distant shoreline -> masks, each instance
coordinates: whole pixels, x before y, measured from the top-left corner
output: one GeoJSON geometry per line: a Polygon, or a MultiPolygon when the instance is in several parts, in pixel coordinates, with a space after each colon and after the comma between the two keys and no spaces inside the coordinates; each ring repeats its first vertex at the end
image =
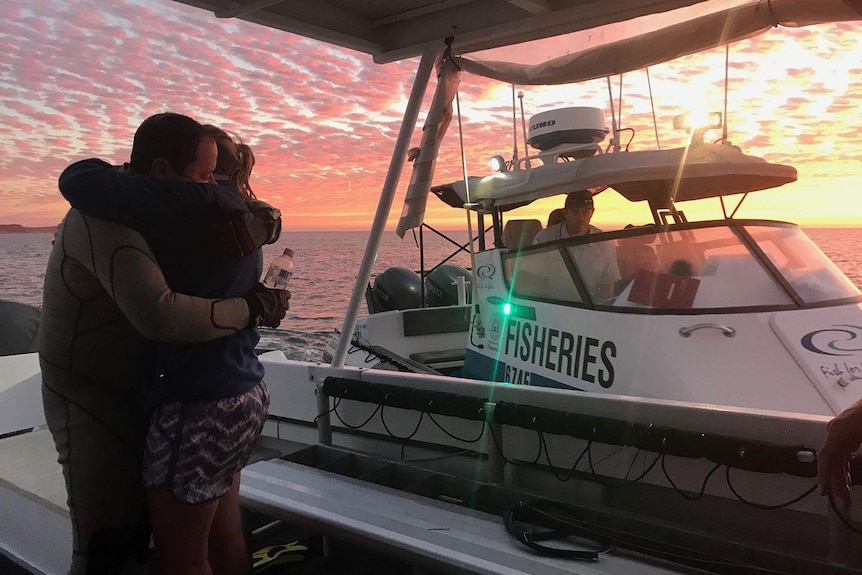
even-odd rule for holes
{"type": "Polygon", "coordinates": [[[57,230],[57,226],[35,227],[27,227],[17,224],[0,224],[0,234],[9,234],[32,233],[55,233],[57,230]]]}

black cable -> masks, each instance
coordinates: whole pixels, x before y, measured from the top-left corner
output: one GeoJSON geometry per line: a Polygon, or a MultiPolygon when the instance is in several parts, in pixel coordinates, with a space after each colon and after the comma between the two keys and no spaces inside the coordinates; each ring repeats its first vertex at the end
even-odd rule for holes
{"type": "Polygon", "coordinates": [[[320,413],[314,417],[313,421],[316,425],[320,418],[331,413],[335,412],[338,407],[340,403],[342,398],[336,397],[332,408],[322,413],[320,413]]]}
{"type": "Polygon", "coordinates": [[[375,409],[372,413],[362,424],[358,425],[351,425],[345,422],[340,415],[337,410],[333,409],[333,412],[338,420],[346,427],[350,429],[359,429],[367,425],[370,420],[380,411],[382,406],[378,404],[375,409]]]}
{"type": "Polygon", "coordinates": [[[784,572],[731,560],[698,550],[640,535],[635,535],[609,527],[600,527],[576,518],[574,511],[564,504],[554,501],[554,512],[542,510],[537,501],[531,504],[520,503],[519,505],[527,507],[534,512],[555,522],[569,525],[577,530],[568,534],[600,541],[608,541],[614,545],[680,563],[717,567],[738,567],[765,574],[786,575],[784,572]],[[562,511],[568,512],[565,516],[562,511]]]}
{"type": "MultiPolygon", "coordinates": [[[[519,510],[527,512],[537,511],[531,506],[522,501],[504,516],[504,525],[507,531],[517,540],[532,550],[544,556],[596,562],[600,552],[607,552],[611,546],[603,545],[602,551],[593,551],[559,548],[542,545],[537,542],[564,538],[574,534],[570,529],[560,531],[556,528],[551,528],[546,531],[536,531],[533,525],[528,529],[520,529],[515,522],[527,520],[526,518],[520,519],[516,516],[519,510]]],[[[565,522],[558,521],[556,517],[552,517],[557,526],[565,525],[565,522]]]]}
{"type": "Polygon", "coordinates": [[[665,462],[666,458],[666,454],[662,454],[661,461],[661,468],[666,478],[670,484],[677,493],[690,501],[694,501],[698,500],[705,495],[706,485],[713,474],[723,466],[720,464],[716,464],[705,477],[698,494],[693,497],[689,496],[686,492],[679,488],[674,482],[667,471],[665,462]]]}
{"type": "Polygon", "coordinates": [[[544,450],[548,464],[552,471],[552,473],[557,480],[562,482],[566,482],[573,478],[576,472],[577,466],[586,453],[592,443],[590,441],[574,462],[570,469],[568,476],[561,476],[557,474],[556,470],[560,468],[555,467],[551,461],[548,448],[542,432],[538,432],[540,440],[540,449],[544,449],[544,450]]]}
{"type": "Polygon", "coordinates": [[[609,488],[618,489],[627,487],[640,481],[652,470],[662,457],[662,454],[659,453],[650,465],[636,478],[628,480],[621,480],[619,483],[607,482],[599,478],[599,474],[594,470],[591,451],[591,448],[587,453],[590,471],[596,477],[595,481],[601,485],[609,488]]]}
{"type": "Polygon", "coordinates": [[[430,412],[422,412],[427,414],[429,418],[444,434],[453,439],[465,443],[475,443],[479,441],[483,437],[485,429],[485,421],[481,422],[482,425],[478,436],[474,439],[466,439],[460,438],[449,432],[440,425],[433,416],[430,412]]]}
{"type": "Polygon", "coordinates": [[[523,466],[536,464],[541,456],[542,450],[541,443],[539,446],[539,450],[536,457],[533,462],[529,463],[523,462],[518,462],[507,458],[498,442],[497,438],[493,430],[493,426],[489,426],[489,430],[491,435],[494,446],[498,453],[505,463],[516,466],[523,466]]]}
{"type": "MultiPolygon", "coordinates": [[[[391,432],[386,423],[383,413],[383,408],[386,406],[378,405],[378,409],[380,410],[380,416],[381,422],[384,428],[389,435],[393,438],[402,441],[407,441],[414,437],[418,431],[420,427],[425,414],[425,412],[421,412],[419,419],[413,431],[408,436],[404,437],[399,436],[391,432]]],[[[403,459],[403,452],[402,457],[403,459]]]]}
{"type": "Polygon", "coordinates": [[[731,466],[726,467],[726,482],[731,492],[736,496],[738,500],[748,505],[758,509],[767,510],[774,510],[786,507],[800,501],[815,491],[818,488],[816,484],[799,496],[787,502],[776,505],[769,505],[761,504],[749,501],[742,497],[735,489],[732,484],[730,477],[731,466]]]}

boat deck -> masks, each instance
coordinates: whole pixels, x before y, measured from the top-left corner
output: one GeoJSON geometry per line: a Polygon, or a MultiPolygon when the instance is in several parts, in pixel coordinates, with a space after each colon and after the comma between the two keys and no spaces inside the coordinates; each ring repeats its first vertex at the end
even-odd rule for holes
{"type": "Polygon", "coordinates": [[[71,553],[71,533],[65,487],[61,469],[50,433],[45,429],[38,431],[0,438],[0,525],[0,553],[15,557],[30,568],[46,574],[65,573],[71,553]],[[15,521],[9,518],[22,518],[15,521]]]}
{"type": "MultiPolygon", "coordinates": [[[[50,433],[47,429],[0,438],[0,568],[2,575],[61,575],[65,573],[71,556],[71,534],[64,480],[50,433]]],[[[253,561],[259,560],[261,550],[271,546],[286,545],[296,541],[307,548],[261,565],[258,571],[271,575],[295,574],[301,575],[331,574],[336,575],[377,575],[382,572],[394,575],[411,573],[410,567],[404,563],[357,546],[338,544],[324,558],[321,533],[282,522],[275,522],[273,517],[244,510],[250,545],[253,561]]],[[[266,442],[254,459],[279,455],[271,442],[266,442]]],[[[283,442],[285,447],[290,447],[290,442],[283,442]]]]}

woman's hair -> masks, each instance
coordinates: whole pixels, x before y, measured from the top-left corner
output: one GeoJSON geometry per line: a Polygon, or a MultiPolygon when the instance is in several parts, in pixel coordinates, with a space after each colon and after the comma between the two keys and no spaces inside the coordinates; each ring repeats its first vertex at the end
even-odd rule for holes
{"type": "Polygon", "coordinates": [[[250,147],[242,142],[239,137],[213,125],[204,125],[203,129],[206,135],[211,137],[215,140],[218,147],[218,159],[215,174],[229,178],[235,185],[240,194],[250,199],[256,198],[249,183],[249,179],[255,163],[255,159],[250,147]]]}
{"type": "Polygon", "coordinates": [[[202,125],[190,117],[170,112],[165,112],[148,117],[140,124],[134,136],[129,165],[129,169],[136,173],[149,175],[154,162],[160,158],[165,159],[177,174],[182,174],[188,165],[195,160],[199,143],[206,135],[202,125]]]}

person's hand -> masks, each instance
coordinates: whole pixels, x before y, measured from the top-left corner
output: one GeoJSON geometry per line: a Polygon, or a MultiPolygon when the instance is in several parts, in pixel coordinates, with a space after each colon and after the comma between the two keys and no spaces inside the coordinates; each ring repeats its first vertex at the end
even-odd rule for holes
{"type": "Polygon", "coordinates": [[[273,327],[278,327],[281,321],[285,317],[291,295],[289,291],[266,288],[262,283],[259,283],[243,296],[249,306],[250,321],[249,326],[254,327],[260,326],[273,327]]]}
{"type": "Polygon", "coordinates": [[[845,507],[849,507],[851,503],[850,487],[851,483],[850,468],[850,456],[859,446],[862,441],[862,399],[831,420],[827,425],[827,435],[824,443],[817,455],[817,477],[819,490],[822,495],[832,495],[841,501],[845,507]]]}

